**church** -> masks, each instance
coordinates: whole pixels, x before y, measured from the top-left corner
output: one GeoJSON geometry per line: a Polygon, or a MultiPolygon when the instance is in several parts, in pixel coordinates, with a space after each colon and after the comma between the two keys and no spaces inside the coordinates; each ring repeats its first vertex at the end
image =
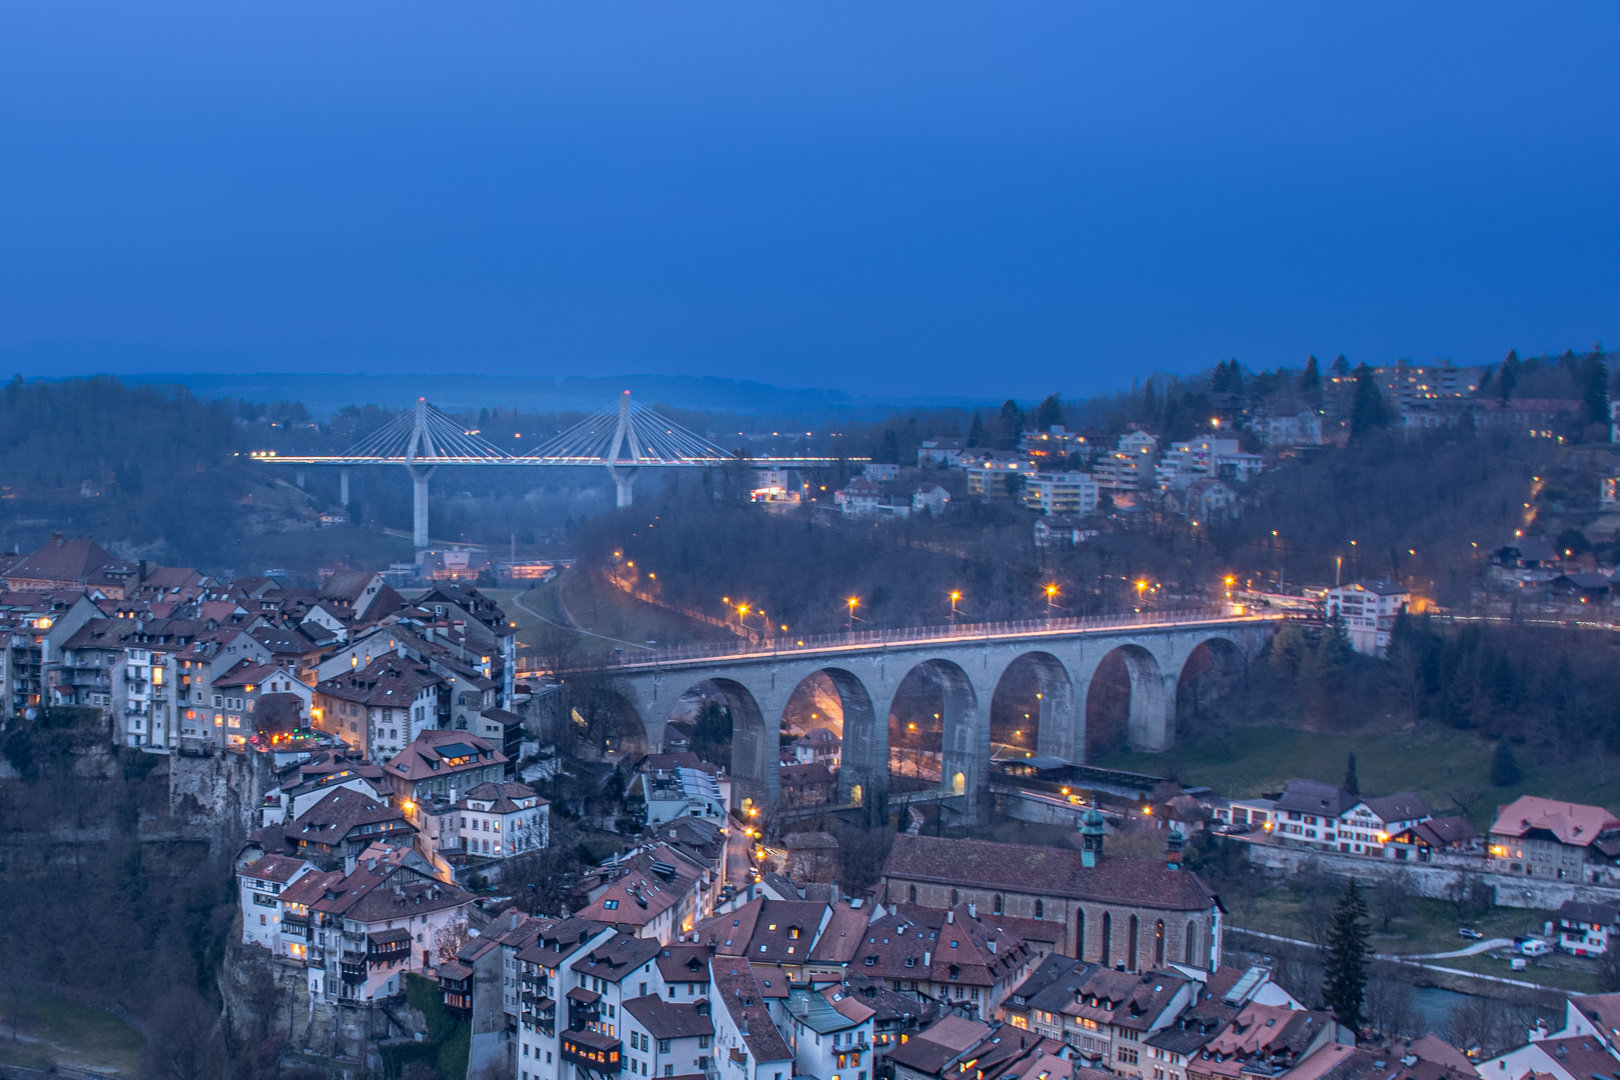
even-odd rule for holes
{"type": "Polygon", "coordinates": [[[945,909],[960,903],[973,903],[982,916],[1061,923],[1059,952],[1132,973],[1172,962],[1213,972],[1221,963],[1221,909],[1218,898],[1193,872],[1181,868],[1179,844],[1173,841],[1164,861],[1103,856],[1103,818],[1094,809],[1081,823],[1082,850],[907,835],[897,835],[882,874],[885,903],[945,909]]]}

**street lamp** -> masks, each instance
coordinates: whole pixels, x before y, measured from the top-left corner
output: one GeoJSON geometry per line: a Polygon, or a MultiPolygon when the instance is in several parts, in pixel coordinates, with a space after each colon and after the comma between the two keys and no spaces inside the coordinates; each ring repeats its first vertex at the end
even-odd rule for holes
{"type": "Polygon", "coordinates": [[[851,597],[847,599],[846,603],[848,610],[848,619],[847,630],[852,633],[853,627],[853,622],[856,621],[855,610],[859,602],[858,597],[851,597]]]}
{"type": "Polygon", "coordinates": [[[953,591],[949,593],[949,598],[951,606],[951,622],[954,627],[957,616],[957,604],[962,594],[958,591],[953,591]]]}
{"type": "Polygon", "coordinates": [[[1055,607],[1055,597],[1058,592],[1058,586],[1054,583],[1049,583],[1044,588],[1047,610],[1049,614],[1055,607]]]}

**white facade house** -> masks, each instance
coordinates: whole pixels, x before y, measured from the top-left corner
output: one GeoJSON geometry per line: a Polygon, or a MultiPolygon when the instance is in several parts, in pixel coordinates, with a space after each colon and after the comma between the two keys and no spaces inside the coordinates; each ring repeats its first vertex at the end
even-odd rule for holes
{"type": "Polygon", "coordinates": [[[281,893],[306,874],[319,869],[313,863],[293,857],[272,854],[263,856],[237,870],[240,909],[242,914],[242,943],[262,946],[276,953],[281,922],[281,893]]]}
{"type": "MultiPolygon", "coordinates": [[[[584,1080],[629,1070],[628,1031],[644,1032],[624,1006],[630,1000],[663,993],[657,958],[663,948],[657,940],[610,932],[602,935],[599,923],[577,918],[564,923],[516,955],[521,969],[523,1011],[518,1052],[518,1080],[584,1080]],[[566,934],[565,939],[552,938],[552,933],[566,934]]],[[[637,1076],[644,1060],[638,1056],[637,1076]]]]}
{"type": "Polygon", "coordinates": [[[625,1063],[631,1076],[690,1076],[712,1072],[714,1068],[714,1025],[707,996],[698,1001],[678,1002],[651,992],[624,1002],[625,1063]]]}
{"type": "Polygon", "coordinates": [[[956,437],[936,437],[922,440],[917,453],[918,466],[937,465],[954,466],[959,464],[968,450],[963,439],[956,437]]]}
{"type": "Polygon", "coordinates": [[[328,1000],[366,1001],[403,995],[405,975],[433,967],[440,952],[451,955],[465,937],[473,895],[427,875],[411,864],[409,847],[372,846],[361,856],[352,872],[325,884],[318,897],[299,897],[307,913],[307,965],[321,974],[311,973],[310,987],[328,1000]]]}
{"type": "Polygon", "coordinates": [[[1264,460],[1261,455],[1235,451],[1215,455],[1213,463],[1214,475],[1222,479],[1245,483],[1261,473],[1264,467],[1264,460]]]}
{"type": "Polygon", "coordinates": [[[1160,490],[1172,490],[1185,488],[1200,479],[1219,479],[1244,484],[1264,470],[1264,460],[1260,455],[1241,452],[1238,439],[1208,438],[1175,443],[1160,459],[1154,470],[1155,480],[1160,490]]]}
{"type": "Polygon", "coordinates": [[[714,990],[713,1012],[718,1080],[790,1080],[794,1075],[794,1053],[780,1033],[770,1012],[764,988],[746,958],[717,956],[711,962],[711,980],[714,990]]]}
{"type": "Polygon", "coordinates": [[[1380,580],[1366,580],[1333,587],[1327,594],[1326,611],[1328,618],[1342,617],[1351,645],[1357,652],[1382,658],[1386,652],[1397,616],[1405,610],[1411,599],[1409,590],[1394,583],[1380,580]]]}
{"type": "Polygon", "coordinates": [[[950,500],[950,496],[946,489],[937,484],[919,486],[911,495],[911,508],[913,513],[927,513],[931,516],[937,517],[943,513],[950,500]]]}
{"type": "Polygon", "coordinates": [[[1035,472],[1025,482],[1023,496],[1025,505],[1045,515],[1065,515],[1082,516],[1096,512],[1101,490],[1100,486],[1090,473],[1078,472],[1035,472]]]}
{"type": "Polygon", "coordinates": [[[883,493],[881,486],[876,482],[863,477],[852,480],[841,489],[835,492],[835,501],[840,507],[843,514],[848,517],[863,518],[877,516],[883,493]]]}
{"type": "Polygon", "coordinates": [[[1272,833],[1281,841],[1295,845],[1342,853],[1394,858],[1397,853],[1388,845],[1395,836],[1432,818],[1432,811],[1420,795],[1410,792],[1366,798],[1351,795],[1335,785],[1310,780],[1292,779],[1271,810],[1272,833]]]}
{"type": "Polygon", "coordinates": [[[179,671],[174,650],[141,645],[126,647],[111,672],[114,719],[119,726],[123,745],[167,752],[178,746],[181,727],[175,705],[179,671]]]}
{"type": "Polygon", "coordinates": [[[1093,466],[1092,475],[1103,490],[1144,491],[1153,483],[1155,462],[1158,451],[1158,440],[1146,432],[1134,429],[1119,437],[1114,451],[1100,457],[1093,466]]]}
{"type": "Polygon", "coordinates": [[[863,466],[863,474],[865,478],[879,483],[892,482],[898,478],[899,468],[898,464],[869,462],[863,466]]]}
{"type": "MultiPolygon", "coordinates": [[[[561,1080],[579,1064],[563,1058],[560,1038],[577,1022],[582,1028],[589,1023],[590,1006],[600,1000],[600,994],[579,983],[571,967],[574,961],[613,940],[617,932],[603,924],[576,918],[546,923],[536,939],[514,953],[516,984],[515,1007],[518,1023],[514,1076],[518,1080],[561,1080]]],[[[596,1069],[600,1072],[618,1071],[622,1063],[622,1045],[602,1050],[604,1058],[612,1056],[611,1069],[596,1069]]],[[[618,1037],[603,1031],[597,1032],[612,1045],[620,1042],[618,1037]]]]}
{"type": "Polygon", "coordinates": [[[1322,445],[1324,441],[1321,415],[1314,410],[1306,408],[1293,414],[1267,417],[1260,430],[1270,447],[1322,445]]]}
{"type": "Polygon", "coordinates": [[[841,1080],[861,1080],[876,1073],[873,1055],[875,1010],[862,1003],[839,984],[818,991],[797,987],[790,991],[779,1027],[794,1055],[795,1074],[841,1080]]]}
{"type": "Polygon", "coordinates": [[[1578,900],[1564,901],[1558,913],[1559,931],[1558,945],[1565,951],[1578,956],[1597,956],[1606,954],[1620,928],[1620,905],[1582,902],[1578,900]]]}
{"type": "Polygon", "coordinates": [[[1196,480],[1180,492],[1167,496],[1167,501],[1179,504],[1183,514],[1195,523],[1211,521],[1236,515],[1240,508],[1240,499],[1236,492],[1223,481],[1210,478],[1196,480]]]}
{"type": "Polygon", "coordinates": [[[1182,489],[1198,479],[1217,476],[1216,461],[1223,456],[1238,454],[1239,440],[1206,438],[1174,443],[1160,458],[1155,468],[1155,481],[1161,490],[1182,489]]]}
{"type": "Polygon", "coordinates": [[[969,494],[981,498],[1005,497],[1013,492],[1017,484],[1036,471],[1034,464],[1024,456],[1015,452],[994,450],[977,450],[961,458],[969,494]]]}
{"type": "Polygon", "coordinates": [[[549,842],[549,802],[524,784],[512,782],[483,783],[469,790],[455,806],[462,849],[468,854],[492,858],[505,858],[545,849],[549,842]]]}
{"type": "Polygon", "coordinates": [[[1098,530],[1084,527],[1080,519],[1070,515],[1059,514],[1048,517],[1044,516],[1037,519],[1033,528],[1033,543],[1038,548],[1066,545],[1077,545],[1097,536],[1098,530]]]}

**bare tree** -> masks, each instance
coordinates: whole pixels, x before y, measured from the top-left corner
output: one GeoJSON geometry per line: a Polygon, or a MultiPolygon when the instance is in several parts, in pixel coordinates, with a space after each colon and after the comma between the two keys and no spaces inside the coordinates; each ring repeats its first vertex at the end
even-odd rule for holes
{"type": "Polygon", "coordinates": [[[227,1059],[218,1014],[189,986],[175,986],[159,1001],[154,1011],[146,1044],[142,1075],[160,1080],[218,1080],[227,1059]]]}
{"type": "Polygon", "coordinates": [[[1607,993],[1620,992],[1620,949],[1610,947],[1599,957],[1595,975],[1600,991],[1607,993]]]}
{"type": "Polygon", "coordinates": [[[1463,872],[1459,872],[1445,890],[1445,897],[1453,906],[1456,917],[1459,921],[1467,919],[1478,906],[1478,899],[1480,891],[1488,888],[1480,875],[1463,872]]]}
{"type": "Polygon", "coordinates": [[[1413,883],[1408,873],[1398,872],[1381,883],[1371,894],[1371,913],[1379,922],[1382,932],[1389,933],[1392,921],[1407,917],[1412,909],[1413,883]]]}
{"type": "Polygon", "coordinates": [[[1408,973],[1391,964],[1376,964],[1371,969],[1366,986],[1364,1007],[1368,1026],[1374,1030],[1392,1038],[1422,1034],[1421,1021],[1415,1012],[1415,990],[1408,973]]]}
{"type": "Polygon", "coordinates": [[[434,932],[432,941],[433,953],[437,963],[443,964],[455,961],[458,953],[472,938],[466,917],[443,926],[434,932]]]}

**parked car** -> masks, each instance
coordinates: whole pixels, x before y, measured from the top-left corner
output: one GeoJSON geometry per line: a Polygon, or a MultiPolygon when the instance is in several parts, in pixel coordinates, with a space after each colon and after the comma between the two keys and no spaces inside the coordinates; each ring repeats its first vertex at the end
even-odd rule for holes
{"type": "Polygon", "coordinates": [[[1481,932],[1471,928],[1463,927],[1458,930],[1459,937],[1465,939],[1474,941],[1483,940],[1485,935],[1481,932]]]}
{"type": "Polygon", "coordinates": [[[1552,947],[1548,942],[1537,939],[1531,939],[1519,946],[1519,950],[1525,957],[1538,957],[1548,955],[1554,951],[1552,947]]]}
{"type": "Polygon", "coordinates": [[[1241,835],[1249,833],[1252,829],[1249,825],[1242,823],[1231,823],[1218,826],[1216,832],[1222,835],[1241,835]]]}

